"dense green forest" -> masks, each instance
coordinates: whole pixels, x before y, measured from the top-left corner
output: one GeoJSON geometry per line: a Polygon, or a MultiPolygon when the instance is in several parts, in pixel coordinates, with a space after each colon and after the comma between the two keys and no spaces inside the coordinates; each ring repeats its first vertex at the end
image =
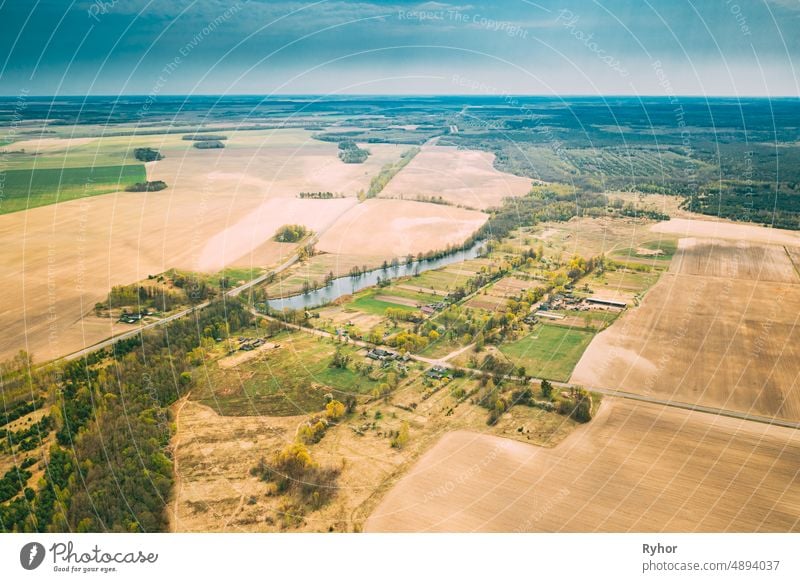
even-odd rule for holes
{"type": "Polygon", "coordinates": [[[80,359],[35,369],[24,353],[2,366],[3,427],[24,412],[44,408],[48,413],[25,438],[33,438],[39,449],[28,454],[20,449],[19,435],[4,434],[4,450],[12,450],[19,464],[0,478],[0,531],[88,531],[141,532],[163,531],[166,526],[165,506],[172,483],[172,462],[167,448],[172,430],[168,407],[193,387],[193,369],[202,362],[197,349],[251,324],[251,314],[238,302],[217,302],[189,317],[183,318],[80,359]],[[45,455],[41,445],[52,430],[56,434],[45,455]],[[29,482],[31,475],[41,472],[39,480],[29,482]]]}

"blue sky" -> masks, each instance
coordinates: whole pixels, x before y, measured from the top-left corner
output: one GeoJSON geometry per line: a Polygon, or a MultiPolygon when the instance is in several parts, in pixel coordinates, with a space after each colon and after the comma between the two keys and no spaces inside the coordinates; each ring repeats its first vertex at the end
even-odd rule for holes
{"type": "Polygon", "coordinates": [[[646,0],[640,1],[514,0],[459,2],[360,1],[176,0],[0,0],[0,93],[13,96],[23,91],[39,95],[245,93],[536,94],[551,95],[600,94],[671,95],[800,95],[800,0],[646,0]]]}

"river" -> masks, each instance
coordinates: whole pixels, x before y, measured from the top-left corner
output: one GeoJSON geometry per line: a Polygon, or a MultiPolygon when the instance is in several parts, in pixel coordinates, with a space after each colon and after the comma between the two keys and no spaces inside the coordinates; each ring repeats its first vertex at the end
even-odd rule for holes
{"type": "Polygon", "coordinates": [[[291,310],[309,309],[330,303],[342,296],[352,294],[363,289],[377,285],[380,280],[390,280],[419,273],[476,258],[484,248],[483,243],[479,241],[469,248],[445,256],[437,259],[414,261],[410,263],[403,263],[395,267],[380,268],[365,272],[361,275],[354,277],[348,275],[336,278],[328,285],[317,290],[282,298],[268,299],[267,306],[273,310],[293,309],[291,310]]]}

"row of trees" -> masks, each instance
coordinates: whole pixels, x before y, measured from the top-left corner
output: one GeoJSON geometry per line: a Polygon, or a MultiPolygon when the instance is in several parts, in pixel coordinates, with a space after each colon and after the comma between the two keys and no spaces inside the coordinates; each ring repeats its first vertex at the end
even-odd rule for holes
{"type": "Polygon", "coordinates": [[[375,197],[380,193],[394,176],[401,170],[421,151],[419,147],[413,147],[403,153],[398,161],[387,165],[382,168],[378,175],[372,178],[368,190],[365,192],[359,192],[359,199],[362,200],[375,197]]]}

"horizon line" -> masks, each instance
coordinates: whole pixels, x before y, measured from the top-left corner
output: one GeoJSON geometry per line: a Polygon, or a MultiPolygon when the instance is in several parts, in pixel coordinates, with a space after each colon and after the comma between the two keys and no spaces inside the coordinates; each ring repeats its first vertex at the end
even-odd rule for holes
{"type": "MultiPolygon", "coordinates": [[[[504,99],[510,97],[526,97],[555,99],[576,98],[593,98],[668,99],[685,98],[712,99],[800,99],[800,95],[757,95],[707,94],[694,94],[690,93],[673,95],[655,94],[624,94],[570,93],[562,95],[527,93],[487,94],[452,93],[421,93],[417,94],[407,93],[273,93],[190,93],[184,94],[180,93],[168,94],[156,95],[156,101],[160,98],[217,97],[312,97],[316,98],[377,97],[414,98],[452,97],[471,98],[489,98],[504,99]]],[[[147,93],[97,94],[82,94],[77,93],[56,95],[40,94],[24,94],[25,98],[47,98],[51,99],[66,98],[112,98],[135,97],[149,98],[153,96],[147,93]]],[[[0,98],[20,98],[22,93],[10,94],[0,93],[0,98]]]]}

